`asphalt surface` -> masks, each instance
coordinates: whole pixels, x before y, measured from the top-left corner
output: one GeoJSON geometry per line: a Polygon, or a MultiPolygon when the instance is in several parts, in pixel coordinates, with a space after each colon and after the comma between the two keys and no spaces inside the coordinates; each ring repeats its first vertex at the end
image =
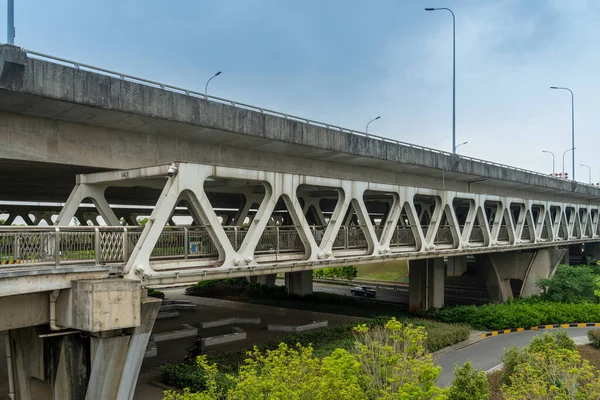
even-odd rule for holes
{"type": "MultiPolygon", "coordinates": [[[[436,383],[440,386],[445,386],[449,385],[454,377],[454,371],[455,365],[463,365],[466,361],[470,360],[473,368],[486,371],[498,366],[502,362],[501,360],[504,350],[514,345],[518,347],[526,347],[535,336],[541,336],[546,330],[528,331],[518,332],[487,338],[466,347],[447,353],[439,355],[435,360],[436,365],[442,366],[442,371],[436,383]]],[[[566,330],[569,336],[578,344],[588,343],[587,336],[587,331],[593,328],[568,328],[566,330]]],[[[546,332],[554,332],[558,329],[551,329],[546,332]]]]}
{"type": "MultiPolygon", "coordinates": [[[[408,291],[402,288],[398,290],[380,288],[376,290],[376,296],[375,300],[397,303],[408,303],[408,291]]],[[[352,287],[350,286],[333,285],[314,282],[313,285],[313,291],[333,293],[343,295],[352,296],[350,291],[352,287]]],[[[359,295],[354,297],[360,297],[359,295]]]]}

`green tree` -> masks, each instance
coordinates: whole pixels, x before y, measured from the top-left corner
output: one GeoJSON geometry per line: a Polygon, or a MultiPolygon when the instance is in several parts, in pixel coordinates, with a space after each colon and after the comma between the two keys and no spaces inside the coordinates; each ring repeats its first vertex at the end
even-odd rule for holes
{"type": "Polygon", "coordinates": [[[149,219],[150,218],[144,217],[138,217],[137,220],[138,224],[143,227],[145,226],[149,219]]]}
{"type": "Polygon", "coordinates": [[[596,279],[595,273],[595,269],[589,266],[579,266],[559,265],[554,275],[550,278],[546,278],[538,280],[537,284],[542,290],[541,297],[544,299],[559,302],[573,302],[584,299],[590,300],[594,299],[594,287],[596,279]]]}
{"type": "Polygon", "coordinates": [[[449,390],[448,396],[449,400],[487,400],[491,396],[486,373],[483,371],[479,371],[472,368],[470,361],[466,361],[461,368],[456,366],[454,375],[455,377],[449,390]]]}
{"type": "Polygon", "coordinates": [[[435,367],[431,355],[425,353],[425,343],[427,335],[423,326],[414,326],[410,324],[403,324],[393,318],[384,325],[369,329],[364,324],[355,328],[356,347],[355,356],[360,363],[361,371],[361,384],[369,399],[446,399],[446,391],[436,386],[434,386],[442,367],[435,367]]]}
{"type": "Polygon", "coordinates": [[[511,366],[510,374],[501,388],[501,392],[506,400],[529,399],[600,399],[600,375],[586,360],[582,360],[573,342],[564,331],[555,334],[545,333],[543,337],[537,337],[533,339],[529,347],[521,351],[518,362],[511,366]]]}

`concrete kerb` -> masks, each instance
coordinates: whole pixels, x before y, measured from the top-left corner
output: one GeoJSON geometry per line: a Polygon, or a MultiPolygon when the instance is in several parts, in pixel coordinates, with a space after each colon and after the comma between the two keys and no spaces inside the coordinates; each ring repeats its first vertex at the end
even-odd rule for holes
{"type": "Polygon", "coordinates": [[[209,347],[236,341],[246,340],[247,336],[246,332],[245,332],[240,328],[234,328],[233,333],[221,335],[214,336],[201,339],[201,343],[202,347],[209,347]]]}
{"type": "Polygon", "coordinates": [[[154,357],[157,356],[157,347],[154,341],[149,341],[145,352],[144,358],[154,357]]]}
{"type": "Polygon", "coordinates": [[[328,321],[313,321],[312,323],[303,325],[292,325],[272,324],[268,324],[267,328],[269,332],[270,331],[291,332],[296,333],[322,328],[328,327],[328,321]]]}
{"type": "Polygon", "coordinates": [[[556,324],[540,325],[529,327],[514,328],[496,331],[493,331],[481,334],[481,340],[490,337],[494,337],[499,335],[503,335],[515,332],[519,332],[531,330],[545,330],[561,328],[577,328],[596,327],[600,327],[600,323],[572,323],[568,324],[556,324]]]}
{"type": "Polygon", "coordinates": [[[157,320],[158,319],[175,318],[179,316],[179,311],[160,311],[157,316],[157,320]]]}
{"type": "Polygon", "coordinates": [[[187,337],[198,336],[198,329],[188,324],[183,324],[184,329],[177,330],[173,331],[158,333],[152,335],[151,339],[156,343],[164,341],[178,339],[187,337]]]}
{"type": "Polygon", "coordinates": [[[247,318],[234,317],[228,318],[218,320],[201,322],[199,327],[203,329],[207,328],[211,328],[236,324],[260,324],[261,320],[260,318],[247,318]]]}

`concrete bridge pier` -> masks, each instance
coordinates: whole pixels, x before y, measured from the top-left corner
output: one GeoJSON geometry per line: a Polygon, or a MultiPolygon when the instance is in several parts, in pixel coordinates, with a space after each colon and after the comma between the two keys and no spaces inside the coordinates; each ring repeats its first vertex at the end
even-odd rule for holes
{"type": "Polygon", "coordinates": [[[285,285],[287,289],[290,294],[304,295],[313,294],[313,274],[312,270],[307,270],[305,271],[293,272],[285,273],[285,285]]]}
{"type": "Polygon", "coordinates": [[[26,326],[8,330],[6,337],[10,387],[15,400],[51,400],[132,399],[148,341],[161,301],[157,299],[145,297],[145,291],[140,290],[139,281],[111,280],[79,281],[73,288],[52,292],[46,297],[50,325],[26,326]]]}
{"type": "Polygon", "coordinates": [[[444,258],[434,258],[428,259],[411,260],[409,263],[409,311],[412,312],[420,310],[426,310],[430,308],[439,308],[443,306],[444,302],[444,283],[445,279],[444,266],[444,258]]]}
{"type": "Polygon", "coordinates": [[[266,274],[268,275],[251,276],[248,278],[251,283],[258,283],[263,285],[274,286],[276,282],[277,276],[277,274],[266,274]]]}
{"type": "Polygon", "coordinates": [[[482,254],[476,256],[477,265],[476,272],[485,279],[486,285],[492,302],[504,302],[517,296],[522,297],[528,297],[540,293],[540,289],[536,286],[538,279],[551,277],[559,264],[563,262],[566,254],[568,257],[568,248],[563,248],[554,247],[535,250],[529,250],[482,254]]]}

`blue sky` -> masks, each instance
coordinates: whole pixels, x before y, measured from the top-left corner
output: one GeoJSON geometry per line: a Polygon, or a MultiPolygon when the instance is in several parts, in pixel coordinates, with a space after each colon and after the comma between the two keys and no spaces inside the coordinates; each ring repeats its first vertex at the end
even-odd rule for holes
{"type": "MultiPolygon", "coordinates": [[[[556,171],[562,170],[562,153],[571,146],[569,92],[549,90],[549,86],[568,86],[575,92],[576,168],[577,180],[588,181],[588,172],[579,163],[590,164],[594,183],[600,179],[596,109],[600,106],[600,54],[597,47],[600,40],[600,2],[593,0],[380,0],[376,1],[334,0],[250,0],[192,1],[121,0],[85,1],[63,0],[15,0],[17,46],[202,91],[206,80],[219,69],[224,73],[212,81],[209,93],[359,130],[377,114],[383,117],[369,126],[372,133],[443,150],[451,149],[452,26],[449,12],[424,12],[423,7],[452,7],[457,19],[457,142],[469,141],[459,153],[542,172],[551,173],[551,156],[540,152],[548,149],[556,154],[556,171]]],[[[6,32],[5,15],[0,15],[0,32],[6,32]]],[[[565,161],[570,173],[570,154],[565,161]]]]}

